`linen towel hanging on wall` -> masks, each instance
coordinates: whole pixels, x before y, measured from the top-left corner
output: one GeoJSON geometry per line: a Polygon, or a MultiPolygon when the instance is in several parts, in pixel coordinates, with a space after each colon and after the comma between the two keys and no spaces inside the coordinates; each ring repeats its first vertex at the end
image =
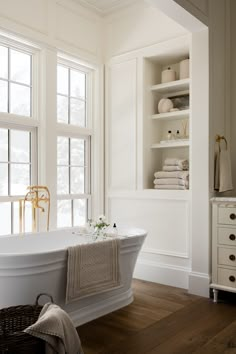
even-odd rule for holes
{"type": "Polygon", "coordinates": [[[215,156],[215,163],[214,184],[214,188],[216,191],[223,192],[229,191],[233,189],[232,179],[231,166],[230,153],[228,149],[227,142],[224,136],[219,136],[219,134],[216,138],[217,146],[217,148],[215,156]],[[220,144],[223,139],[225,144],[220,144]]]}

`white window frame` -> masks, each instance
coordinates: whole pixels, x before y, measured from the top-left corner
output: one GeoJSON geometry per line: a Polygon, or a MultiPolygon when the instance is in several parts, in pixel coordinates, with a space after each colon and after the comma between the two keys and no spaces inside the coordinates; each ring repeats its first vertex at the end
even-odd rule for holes
{"type": "MultiPolygon", "coordinates": [[[[40,48],[22,39],[9,35],[5,35],[0,31],[0,44],[15,50],[28,54],[32,56],[31,63],[31,117],[26,116],[14,114],[6,112],[0,112],[0,128],[15,130],[27,131],[31,133],[31,153],[30,157],[31,163],[31,184],[38,184],[38,133],[40,125],[39,114],[39,62],[40,48]]],[[[0,203],[4,202],[8,202],[12,203],[17,201],[25,195],[12,196],[0,196],[0,203]]],[[[13,224],[13,218],[11,218],[11,229],[13,224]]]]}
{"type": "MultiPolygon", "coordinates": [[[[91,190],[92,192],[91,181],[92,152],[93,128],[92,106],[93,98],[93,68],[85,63],[80,63],[79,61],[65,58],[63,55],[58,55],[57,65],[61,65],[65,67],[83,72],[86,74],[86,127],[80,127],[77,125],[68,124],[57,121],[57,137],[62,137],[84,139],[87,141],[86,160],[88,164],[87,171],[87,179],[85,182],[87,189],[84,194],[57,194],[57,201],[62,200],[66,200],[87,199],[87,218],[90,219],[92,214],[92,197],[91,190]]],[[[71,210],[72,213],[71,218],[73,223],[73,210],[71,210]]],[[[72,226],[67,228],[75,227],[72,223],[72,226]]],[[[57,228],[62,228],[57,226],[57,228]]]]}

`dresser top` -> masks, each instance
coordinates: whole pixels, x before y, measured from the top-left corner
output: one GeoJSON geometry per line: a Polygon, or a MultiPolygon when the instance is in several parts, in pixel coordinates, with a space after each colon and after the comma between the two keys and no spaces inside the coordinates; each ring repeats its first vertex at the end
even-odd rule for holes
{"type": "Polygon", "coordinates": [[[236,202],[236,197],[214,197],[210,199],[212,202],[236,202]]]}
{"type": "Polygon", "coordinates": [[[228,205],[229,204],[236,204],[236,197],[214,197],[209,200],[213,203],[228,205]]]}

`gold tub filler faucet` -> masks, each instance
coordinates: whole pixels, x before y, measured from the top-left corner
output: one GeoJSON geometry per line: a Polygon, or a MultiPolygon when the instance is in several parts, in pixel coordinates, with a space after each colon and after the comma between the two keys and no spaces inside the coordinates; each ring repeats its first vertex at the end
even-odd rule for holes
{"type": "Polygon", "coordinates": [[[47,231],[49,231],[50,206],[50,193],[48,187],[44,186],[32,185],[34,186],[28,186],[27,188],[28,192],[26,194],[24,198],[19,200],[19,232],[24,234],[25,230],[25,208],[26,202],[31,202],[32,208],[32,231],[35,232],[37,231],[37,210],[42,212],[44,213],[47,206],[47,231]],[[43,207],[42,205],[43,202],[43,207]]]}

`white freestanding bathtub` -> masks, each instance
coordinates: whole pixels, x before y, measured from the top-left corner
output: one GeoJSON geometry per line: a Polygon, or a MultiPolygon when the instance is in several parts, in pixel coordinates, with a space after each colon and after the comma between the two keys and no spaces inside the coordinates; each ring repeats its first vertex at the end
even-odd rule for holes
{"type": "Polygon", "coordinates": [[[132,277],[137,257],[147,233],[143,230],[137,229],[124,229],[118,234],[121,235],[120,266],[122,288],[112,290],[85,298],[67,305],[65,303],[67,264],[67,247],[87,242],[89,236],[84,235],[79,235],[70,231],[57,231],[24,235],[8,236],[0,237],[0,308],[24,304],[34,304],[36,297],[39,293],[48,293],[53,296],[54,302],[61,306],[71,317],[75,325],[77,326],[129,304],[133,299],[131,284],[132,277]]]}

